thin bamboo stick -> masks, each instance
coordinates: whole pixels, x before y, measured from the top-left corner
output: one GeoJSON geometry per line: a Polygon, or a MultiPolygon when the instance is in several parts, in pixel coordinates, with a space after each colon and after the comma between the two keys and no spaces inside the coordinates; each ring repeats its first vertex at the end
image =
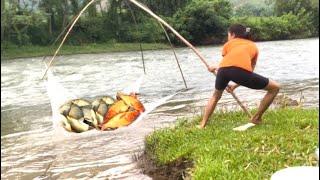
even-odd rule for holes
{"type": "Polygon", "coordinates": [[[179,61],[174,48],[172,44],[169,36],[166,30],[160,22],[159,23],[165,33],[166,37],[170,44],[172,50],[174,54],[175,58],[176,61],[181,75],[186,89],[187,89],[187,86],[186,81],[184,77],[183,72],[180,65],[179,61]]]}
{"type": "Polygon", "coordinates": [[[80,12],[72,24],[69,28],[63,39],[58,48],[55,52],[53,57],[51,59],[48,66],[45,71],[44,75],[43,75],[42,79],[44,78],[48,71],[48,70],[52,64],[52,63],[60,49],[64,43],[67,37],[75,24],[83,13],[95,0],[91,0],[80,12]]]}
{"type": "MultiPolygon", "coordinates": [[[[186,89],[187,89],[187,86],[183,73],[179,62],[175,51],[170,39],[169,34],[168,36],[167,32],[161,23],[162,22],[157,21],[161,27],[164,32],[167,39],[168,40],[175,57],[175,59],[176,61],[181,75],[186,89]]],[[[128,4],[126,0],[125,3],[128,7],[131,12],[131,14],[136,25],[137,25],[137,22],[133,11],[129,3],[128,4]]],[[[140,48],[142,52],[142,50],[141,43],[140,44],[140,48]]],[[[142,67],[144,67],[144,72],[146,75],[145,70],[145,66],[142,67]]],[[[142,60],[143,58],[143,51],[142,53],[142,60]]],[[[143,61],[143,65],[144,65],[144,59],[143,61]]],[[[145,7],[149,9],[149,8],[145,6],[145,7]]],[[[138,29],[137,30],[138,32],[138,29]]]]}

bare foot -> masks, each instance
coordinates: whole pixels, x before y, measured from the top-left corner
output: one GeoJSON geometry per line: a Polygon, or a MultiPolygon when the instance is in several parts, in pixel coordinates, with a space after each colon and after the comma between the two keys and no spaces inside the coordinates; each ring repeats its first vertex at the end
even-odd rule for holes
{"type": "Polygon", "coordinates": [[[201,125],[196,125],[196,128],[201,129],[203,129],[206,128],[201,125]]]}
{"type": "Polygon", "coordinates": [[[259,120],[251,120],[251,124],[252,123],[256,125],[258,125],[262,123],[262,119],[257,119],[259,120]]]}

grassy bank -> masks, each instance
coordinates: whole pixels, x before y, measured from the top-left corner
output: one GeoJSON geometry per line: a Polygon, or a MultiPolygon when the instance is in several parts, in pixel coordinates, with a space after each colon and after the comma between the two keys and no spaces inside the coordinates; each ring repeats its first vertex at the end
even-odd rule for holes
{"type": "MultiPolygon", "coordinates": [[[[109,43],[107,44],[89,44],[80,46],[64,45],[60,50],[58,54],[59,55],[81,54],[94,53],[118,52],[131,51],[140,51],[140,43],[109,43]]],[[[35,57],[49,55],[53,55],[58,46],[53,48],[49,46],[34,46],[24,46],[20,47],[14,46],[10,46],[4,49],[1,53],[1,59],[7,59],[22,58],[35,57]]],[[[162,49],[167,49],[170,47],[166,44],[146,43],[142,43],[143,50],[162,49]]]]}
{"type": "Polygon", "coordinates": [[[270,179],[271,175],[278,170],[288,166],[315,165],[316,161],[314,154],[315,150],[318,145],[318,113],[319,109],[277,109],[279,110],[268,111],[264,117],[264,124],[253,128],[245,132],[235,132],[231,129],[247,122],[247,116],[241,112],[216,113],[209,123],[205,130],[195,128],[195,125],[199,123],[201,117],[197,117],[192,120],[182,120],[177,126],[156,131],[151,135],[146,138],[146,149],[145,154],[159,167],[170,164],[171,167],[174,162],[185,160],[192,162],[189,172],[193,179],[270,179]]]}

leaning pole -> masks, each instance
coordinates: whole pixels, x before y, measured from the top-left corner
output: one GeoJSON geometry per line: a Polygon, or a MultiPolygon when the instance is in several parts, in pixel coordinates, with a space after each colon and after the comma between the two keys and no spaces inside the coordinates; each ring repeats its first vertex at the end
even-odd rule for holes
{"type": "MultiPolygon", "coordinates": [[[[202,62],[206,67],[208,70],[209,68],[209,66],[205,59],[197,49],[189,42],[183,37],[173,28],[166,22],[158,16],[152,12],[152,11],[135,0],[128,0],[149,14],[156,19],[165,26],[173,33],[184,43],[193,50],[195,54],[199,57],[202,62]]],[[[241,102],[237,96],[232,92],[230,92],[230,93],[240,106],[244,111],[246,113],[250,116],[248,117],[252,117],[251,113],[247,110],[247,109],[241,102]]],[[[216,75],[215,71],[214,74],[216,75]]]]}
{"type": "MultiPolygon", "coordinates": [[[[171,26],[158,16],[156,15],[150,10],[146,7],[141,4],[135,0],[128,0],[134,4],[138,7],[145,11],[160,22],[162,24],[165,26],[172,32],[184,43],[194,51],[195,53],[200,59],[206,67],[208,70],[209,68],[209,66],[205,59],[196,48],[183,37],[173,28],[171,26]]],[[[73,27],[83,13],[92,3],[96,1],[97,0],[91,0],[80,12],[76,17],[71,25],[68,30],[59,46],[55,52],[48,65],[43,75],[42,79],[44,78],[53,62],[60,49],[64,43],[67,37],[71,31],[73,27]]],[[[232,92],[230,92],[233,97],[244,111],[246,113],[251,117],[252,116],[251,114],[241,102],[237,96],[232,92]]],[[[216,75],[215,71],[214,74],[216,75]]]]}

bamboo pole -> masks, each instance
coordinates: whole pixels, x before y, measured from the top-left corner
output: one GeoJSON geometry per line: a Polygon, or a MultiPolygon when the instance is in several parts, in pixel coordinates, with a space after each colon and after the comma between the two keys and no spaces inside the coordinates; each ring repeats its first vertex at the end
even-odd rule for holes
{"type": "MultiPolygon", "coordinates": [[[[183,42],[195,52],[206,67],[208,69],[210,67],[198,50],[184,38],[173,28],[167,23],[159,17],[156,15],[150,10],[139,3],[135,0],[128,0],[140,8],[145,11],[164,25],[170,30],[183,42]]],[[[95,0],[91,0],[80,12],[73,22],[71,26],[69,28],[63,39],[58,48],[55,52],[53,57],[51,59],[47,68],[46,69],[44,74],[42,78],[43,79],[47,73],[55,58],[60,49],[64,43],[67,37],[71,31],[73,27],[83,13],[95,0]]],[[[233,92],[231,92],[231,94],[235,99],[240,106],[250,117],[252,116],[250,113],[233,92]]],[[[214,73],[215,75],[217,74],[215,73],[214,73]]]]}
{"type": "Polygon", "coordinates": [[[128,0],[140,8],[145,11],[160,22],[173,32],[176,36],[188,46],[198,55],[200,59],[207,68],[209,69],[209,65],[208,64],[205,60],[205,59],[195,47],[191,44],[184,38],[173,28],[171,26],[158,16],[156,15],[150,10],[135,0],[128,0]]]}
{"type": "MultiPolygon", "coordinates": [[[[140,8],[145,11],[160,22],[175,34],[178,38],[195,52],[195,53],[200,59],[209,71],[209,66],[205,59],[197,49],[183,37],[173,28],[166,22],[158,16],[156,15],[150,10],[135,0],[128,0],[140,8]]],[[[241,102],[237,96],[232,92],[230,92],[230,93],[240,106],[244,111],[246,113],[251,117],[253,116],[251,114],[241,102]]],[[[215,75],[217,74],[215,73],[214,73],[215,75]]]]}
{"type": "Polygon", "coordinates": [[[46,69],[44,74],[42,78],[43,79],[47,73],[49,69],[52,64],[52,63],[60,49],[64,43],[67,37],[75,24],[83,13],[95,0],[91,0],[80,12],[76,18],[73,22],[71,26],[69,28],[63,39],[58,48],[55,52],[53,57],[51,59],[47,68],[46,69]]]}

